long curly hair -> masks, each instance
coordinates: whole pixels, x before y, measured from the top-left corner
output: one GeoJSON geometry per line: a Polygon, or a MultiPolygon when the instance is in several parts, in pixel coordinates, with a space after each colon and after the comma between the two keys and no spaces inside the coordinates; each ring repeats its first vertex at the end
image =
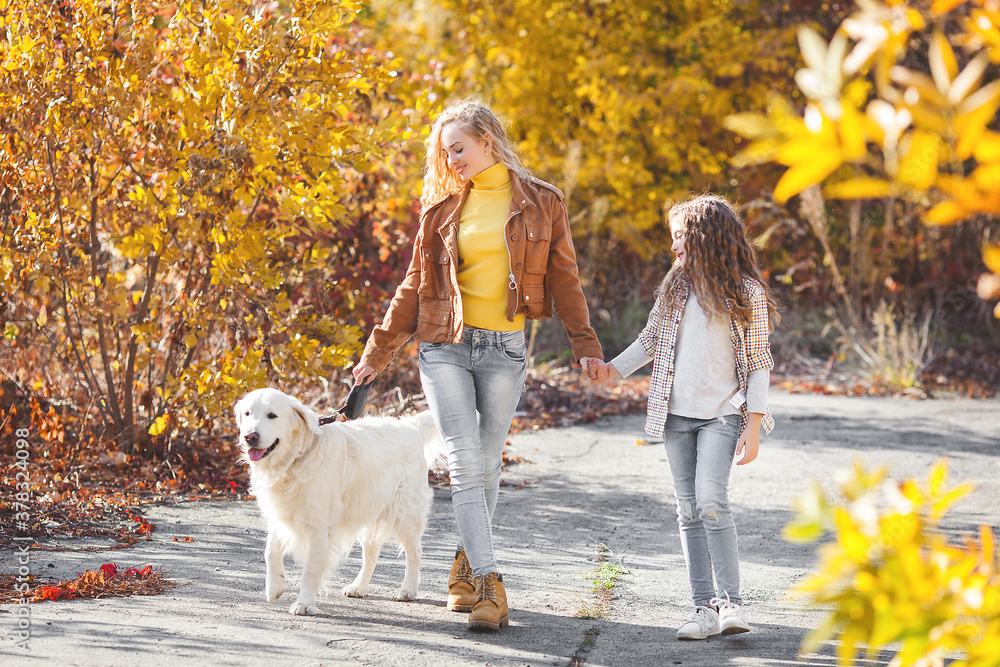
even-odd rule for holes
{"type": "Polygon", "coordinates": [[[444,128],[454,124],[472,137],[483,140],[488,136],[492,139],[492,152],[508,169],[523,179],[530,179],[530,172],[523,166],[508,137],[502,120],[485,104],[475,98],[466,98],[449,104],[437,118],[425,143],[426,151],[426,161],[421,202],[424,208],[450,194],[460,192],[465,185],[458,173],[450,166],[447,154],[441,143],[441,133],[444,128]]]}
{"type": "Polygon", "coordinates": [[[710,319],[716,316],[726,317],[728,310],[741,326],[748,326],[752,318],[750,299],[742,287],[743,277],[752,278],[761,285],[766,293],[770,331],[780,320],[777,303],[770,291],[759,265],[755,249],[747,236],[745,225],[726,199],[716,195],[704,194],[672,207],[667,217],[671,230],[685,229],[684,251],[685,265],[675,262],[656,291],[656,298],[664,298],[665,311],[678,302],[688,283],[710,319]]]}

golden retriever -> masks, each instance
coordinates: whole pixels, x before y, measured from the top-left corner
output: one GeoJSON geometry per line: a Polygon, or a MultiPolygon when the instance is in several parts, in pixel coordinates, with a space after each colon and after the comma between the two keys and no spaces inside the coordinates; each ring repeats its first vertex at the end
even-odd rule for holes
{"type": "Polygon", "coordinates": [[[265,597],[274,602],[285,592],[284,554],[289,551],[303,567],[299,593],[290,610],[291,614],[317,615],[316,597],[324,578],[358,540],[362,546],[362,568],[353,582],[341,590],[348,597],[364,597],[384,540],[392,537],[405,551],[405,574],[395,600],[407,601],[417,599],[422,536],[433,496],[427,482],[427,470],[444,455],[444,444],[429,412],[403,418],[370,417],[320,426],[317,414],[298,400],[278,390],[266,388],[249,392],[234,408],[242,447],[250,472],[250,488],[267,523],[265,597]]]}

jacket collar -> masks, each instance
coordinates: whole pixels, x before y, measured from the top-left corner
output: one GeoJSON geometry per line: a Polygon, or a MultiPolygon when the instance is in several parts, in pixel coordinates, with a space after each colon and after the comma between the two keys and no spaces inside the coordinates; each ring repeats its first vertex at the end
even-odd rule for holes
{"type": "MultiPolygon", "coordinates": [[[[528,206],[535,206],[536,195],[533,183],[529,180],[522,179],[516,172],[509,170],[510,179],[512,188],[512,207],[521,210],[528,206]]],[[[472,180],[465,183],[462,190],[444,195],[431,203],[425,208],[429,210],[447,203],[457,197],[454,204],[458,210],[462,208],[472,188],[472,180]]]]}
{"type": "Polygon", "coordinates": [[[512,188],[512,198],[511,207],[515,207],[519,210],[523,210],[527,206],[535,206],[535,198],[533,184],[527,183],[515,172],[511,170],[510,177],[512,188]],[[531,193],[526,189],[526,185],[531,186],[531,193]]]}

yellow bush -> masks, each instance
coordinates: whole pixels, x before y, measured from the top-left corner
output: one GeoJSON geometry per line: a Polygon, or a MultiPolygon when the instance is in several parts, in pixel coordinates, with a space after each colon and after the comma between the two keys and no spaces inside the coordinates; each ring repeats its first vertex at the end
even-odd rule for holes
{"type": "Polygon", "coordinates": [[[988,526],[981,527],[978,539],[966,538],[957,544],[940,529],[940,520],[954,502],[969,492],[972,485],[946,486],[947,464],[943,459],[933,466],[924,485],[912,480],[895,483],[886,477],[884,468],[868,472],[860,462],[839,486],[839,495],[833,498],[817,484],[795,501],[796,518],[784,528],[785,538],[793,542],[813,542],[829,530],[836,540],[820,546],[817,571],[794,588],[794,592],[830,609],[826,620],[809,634],[802,644],[802,653],[814,652],[826,639],[838,638],[838,663],[848,665],[865,646],[870,653],[897,641],[902,645],[892,663],[894,667],[914,665],[943,665],[946,656],[961,655],[954,667],[994,667],[1000,664],[1000,577],[993,533],[988,526]]]}

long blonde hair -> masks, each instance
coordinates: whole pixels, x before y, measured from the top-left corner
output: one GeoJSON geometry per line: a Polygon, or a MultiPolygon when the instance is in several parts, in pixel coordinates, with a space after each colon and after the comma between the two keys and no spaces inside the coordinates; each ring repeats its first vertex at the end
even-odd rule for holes
{"type": "Polygon", "coordinates": [[[511,144],[502,121],[488,106],[473,98],[467,98],[449,104],[437,118],[426,141],[426,164],[421,203],[424,208],[449,194],[460,192],[464,186],[462,179],[450,166],[447,155],[441,143],[441,133],[444,128],[454,124],[471,136],[481,140],[488,136],[492,139],[492,151],[500,162],[523,179],[530,178],[530,173],[522,164],[511,144]]]}
{"type": "Polygon", "coordinates": [[[744,224],[727,200],[717,195],[706,194],[672,207],[668,214],[668,222],[672,227],[679,226],[685,230],[684,250],[685,254],[685,267],[675,262],[657,290],[656,297],[663,298],[666,306],[674,306],[688,283],[710,318],[727,314],[727,302],[732,316],[741,326],[748,326],[752,318],[750,298],[743,288],[742,277],[750,277],[761,285],[767,298],[769,330],[780,320],[776,301],[770,291],[758,262],[755,250],[747,235],[744,224]]]}

